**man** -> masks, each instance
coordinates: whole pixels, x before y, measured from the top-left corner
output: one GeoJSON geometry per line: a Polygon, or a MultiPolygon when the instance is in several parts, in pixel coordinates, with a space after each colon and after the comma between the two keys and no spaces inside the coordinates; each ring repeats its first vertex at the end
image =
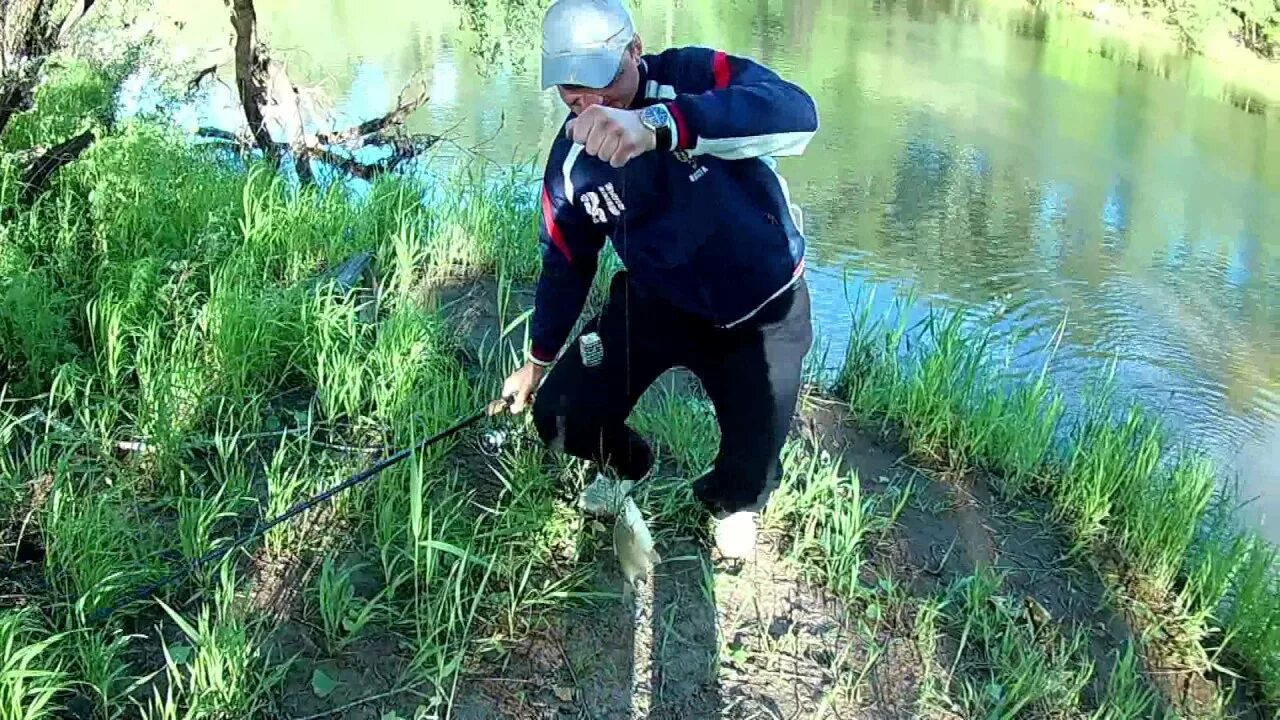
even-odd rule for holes
{"type": "Polygon", "coordinates": [[[722,438],[713,469],[694,483],[694,495],[714,514],[716,544],[725,557],[748,557],[754,550],[757,516],[781,477],[780,454],[795,409],[804,359],[812,344],[809,295],[803,276],[804,241],[799,214],[770,156],[800,154],[818,128],[815,104],[804,91],[751,60],[704,48],[678,48],[647,56],[621,0],[559,0],[547,10],[543,24],[542,88],[555,87],[571,112],[548,155],[541,199],[543,264],[535,295],[531,357],[504,384],[503,396],[515,396],[511,411],[519,414],[533,398],[534,421],[543,442],[637,482],[651,470],[651,448],[625,423],[640,395],[666,370],[683,365],[698,377],[715,407],[722,438]],[[610,239],[625,269],[613,278],[604,310],[586,324],[582,335],[598,335],[600,356],[566,340],[582,311],[605,239],[610,239]]]}

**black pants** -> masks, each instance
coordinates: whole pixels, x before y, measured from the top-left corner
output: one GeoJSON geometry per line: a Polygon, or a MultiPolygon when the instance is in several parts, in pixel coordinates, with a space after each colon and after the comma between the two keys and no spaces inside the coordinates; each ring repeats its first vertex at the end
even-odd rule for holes
{"type": "Polygon", "coordinates": [[[641,395],[665,371],[682,365],[698,377],[715,408],[722,439],[713,468],[694,483],[694,493],[711,511],[761,510],[781,477],[780,452],[789,431],[798,396],[803,361],[813,341],[808,288],[803,279],[742,324],[724,330],[680,310],[629,282],[626,271],[615,274],[602,312],[586,324],[583,333],[598,332],[603,345],[603,360],[597,367],[585,367],[576,341],[546,377],[533,405],[535,425],[544,442],[571,455],[605,465],[623,477],[638,480],[649,472],[653,459],[648,443],[625,423],[641,395]]]}

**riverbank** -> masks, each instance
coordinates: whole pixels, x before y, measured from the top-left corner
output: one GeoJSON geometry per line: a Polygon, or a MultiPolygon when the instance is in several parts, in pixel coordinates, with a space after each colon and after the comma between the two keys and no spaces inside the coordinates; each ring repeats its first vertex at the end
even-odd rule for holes
{"type": "MultiPolygon", "coordinates": [[[[264,541],[151,602],[129,603],[102,626],[85,618],[279,511],[469,413],[491,398],[519,355],[536,258],[536,208],[521,173],[460,172],[439,188],[388,176],[357,202],[338,189],[295,192],[263,166],[245,167],[158,125],[129,124],[102,136],[33,209],[18,207],[0,230],[0,337],[5,383],[0,405],[0,519],[2,699],[25,698],[34,716],[162,717],[193,709],[212,717],[400,717],[611,716],[631,708],[659,716],[707,717],[722,711],[838,710],[842,716],[1050,717],[1263,716],[1280,696],[1280,604],[1273,547],[1230,526],[1229,497],[1214,497],[1214,469],[1170,446],[1142,413],[1091,415],[1055,446],[1062,403],[1037,377],[1010,386],[987,364],[1002,353],[952,320],[934,317],[905,354],[906,328],[886,326],[859,301],[845,369],[835,385],[810,388],[788,450],[784,485],[766,517],[766,542],[758,561],[737,568],[706,553],[706,527],[684,483],[715,454],[715,418],[693,382],[664,383],[645,397],[635,422],[656,440],[661,471],[639,498],[664,560],[646,592],[624,596],[607,530],[575,509],[587,469],[540,450],[522,420],[506,423],[512,439],[492,456],[471,435],[427,452],[267,535],[264,541]],[[372,253],[376,295],[314,286],[314,279],[358,252],[372,253]]],[[[40,92],[85,103],[85,116],[111,95],[82,67],[40,92]]],[[[59,132],[42,102],[26,124],[32,146],[59,132]]],[[[15,179],[0,173],[0,199],[15,203],[15,179]]]]}
{"type": "MultiPolygon", "coordinates": [[[[1072,17],[1077,22],[1091,24],[1098,35],[1127,46],[1139,65],[1161,65],[1147,57],[1149,51],[1169,55],[1189,52],[1202,58],[1214,74],[1234,88],[1239,96],[1231,101],[1248,112],[1263,114],[1280,102],[1280,13],[1261,24],[1243,20],[1227,9],[1211,4],[1198,8],[1157,3],[1135,6],[1124,3],[1093,0],[1054,0],[1030,3],[1036,10],[1056,15],[1056,24],[1072,17]],[[1264,32],[1263,24],[1271,29],[1264,32]]],[[[1025,9],[1029,4],[1016,0],[994,0],[995,6],[1025,9]]]]}

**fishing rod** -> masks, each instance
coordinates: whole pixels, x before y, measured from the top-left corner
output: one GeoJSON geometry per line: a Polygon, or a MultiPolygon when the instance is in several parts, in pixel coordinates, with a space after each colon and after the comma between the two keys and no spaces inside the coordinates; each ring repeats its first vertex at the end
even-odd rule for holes
{"type": "Polygon", "coordinates": [[[128,599],[113,606],[100,609],[91,615],[88,621],[91,625],[102,620],[130,604],[146,598],[173,582],[183,579],[205,565],[219,561],[233,550],[263,535],[271,529],[353,487],[369,480],[388,468],[432,445],[454,435],[472,425],[509,407],[514,401],[514,396],[510,396],[490,403],[486,407],[446,429],[390,456],[325,491],[299,503],[225,547],[207,553],[184,568],[134,592],[128,599]]]}

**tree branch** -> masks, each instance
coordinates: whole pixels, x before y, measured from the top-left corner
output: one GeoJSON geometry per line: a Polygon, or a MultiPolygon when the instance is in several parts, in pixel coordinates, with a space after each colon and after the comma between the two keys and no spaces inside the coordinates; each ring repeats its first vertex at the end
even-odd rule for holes
{"type": "MultiPolygon", "coordinates": [[[[305,145],[295,149],[295,164],[305,183],[312,179],[307,161],[314,159],[360,179],[371,180],[382,174],[394,171],[402,165],[441,141],[440,137],[428,134],[416,134],[407,137],[390,139],[386,144],[392,148],[392,156],[370,163],[366,163],[339,154],[328,148],[312,145],[305,145]]],[[[239,135],[219,128],[201,127],[196,132],[196,136],[234,144],[243,152],[256,147],[254,143],[239,135]]],[[[273,141],[271,149],[282,153],[291,149],[289,144],[273,141]]]]}
{"type": "Polygon", "coordinates": [[[210,127],[199,127],[196,132],[196,136],[212,139],[220,140],[242,145],[248,144],[246,139],[235,133],[220,128],[210,127]]]}
{"type": "MultiPolygon", "coordinates": [[[[230,18],[235,34],[235,67],[240,100],[252,140],[215,128],[201,128],[196,132],[200,136],[237,144],[242,148],[255,146],[279,163],[287,150],[291,154],[300,179],[305,185],[314,181],[310,161],[314,159],[359,178],[368,179],[393,170],[440,141],[439,137],[425,134],[405,135],[402,127],[408,117],[428,101],[428,93],[425,85],[413,96],[406,99],[408,88],[400,94],[396,107],[384,115],[341,131],[309,137],[302,95],[279,63],[271,61],[256,35],[256,16],[253,0],[223,0],[231,11],[230,18]],[[351,152],[370,145],[391,146],[391,156],[378,162],[364,163],[333,151],[335,146],[351,152]],[[266,124],[268,118],[282,125],[285,136],[279,141],[273,140],[266,124]]],[[[189,85],[192,89],[216,70],[216,66],[200,71],[189,85]]]]}
{"type": "Polygon", "coordinates": [[[62,167],[75,160],[92,145],[96,138],[92,131],[87,130],[53,147],[47,152],[33,160],[24,173],[22,197],[23,202],[30,204],[46,188],[54,173],[62,167]]]}
{"type": "Polygon", "coordinates": [[[385,165],[385,161],[380,161],[376,163],[364,163],[339,155],[328,149],[317,147],[304,147],[299,154],[299,160],[303,162],[308,159],[314,158],[351,175],[366,180],[371,180],[389,170],[385,165]]]}
{"type": "Polygon", "coordinates": [[[60,25],[57,35],[59,43],[63,42],[77,24],[85,18],[97,0],[83,0],[82,6],[78,12],[74,9],[70,10],[60,25]]]}
{"type": "Polygon", "coordinates": [[[207,67],[199,71],[188,83],[188,91],[193,92],[198,89],[200,84],[205,78],[213,75],[217,72],[219,65],[215,64],[207,67]]]}
{"type": "Polygon", "coordinates": [[[396,108],[381,117],[366,121],[356,126],[339,132],[318,134],[317,139],[321,145],[341,145],[351,150],[359,149],[369,142],[372,136],[381,134],[390,127],[402,125],[409,116],[428,101],[429,97],[427,90],[423,88],[415,97],[407,101],[401,100],[396,108]]]}

